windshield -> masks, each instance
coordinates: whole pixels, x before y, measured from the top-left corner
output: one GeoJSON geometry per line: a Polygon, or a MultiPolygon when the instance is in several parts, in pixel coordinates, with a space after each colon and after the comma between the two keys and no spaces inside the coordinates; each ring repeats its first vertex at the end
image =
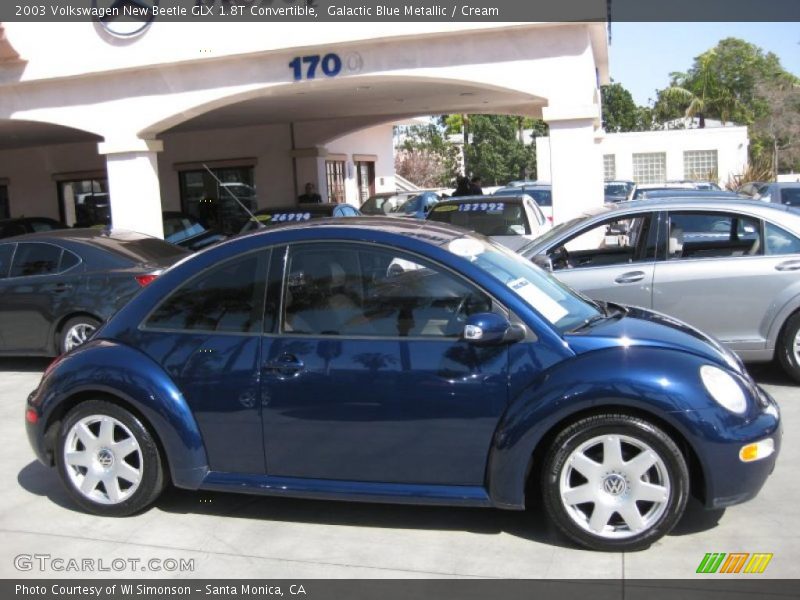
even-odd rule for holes
{"type": "Polygon", "coordinates": [[[419,211],[421,206],[420,206],[423,196],[424,195],[420,194],[410,198],[405,202],[395,209],[394,208],[393,212],[403,214],[413,214],[419,211]]]}
{"type": "Polygon", "coordinates": [[[634,185],[622,182],[605,183],[605,197],[623,200],[626,200],[634,185]]]}
{"type": "Polygon", "coordinates": [[[368,198],[360,208],[361,212],[364,214],[388,214],[396,210],[399,204],[409,196],[397,194],[396,195],[386,196],[375,196],[368,198]]]}
{"type": "Polygon", "coordinates": [[[603,315],[598,308],[550,275],[519,255],[494,243],[488,243],[472,237],[464,237],[451,241],[447,248],[455,254],[469,259],[474,264],[508,287],[555,327],[562,334],[603,315]]]}
{"type": "Polygon", "coordinates": [[[521,186],[517,187],[509,187],[498,190],[492,195],[518,195],[522,193],[526,194],[532,197],[540,207],[548,207],[552,206],[552,191],[550,187],[540,187],[521,186]]]}
{"type": "Polygon", "coordinates": [[[473,202],[458,204],[448,204],[435,206],[428,217],[430,220],[447,223],[480,233],[487,236],[517,236],[530,234],[530,227],[521,204],[494,200],[487,202],[473,202]]]}

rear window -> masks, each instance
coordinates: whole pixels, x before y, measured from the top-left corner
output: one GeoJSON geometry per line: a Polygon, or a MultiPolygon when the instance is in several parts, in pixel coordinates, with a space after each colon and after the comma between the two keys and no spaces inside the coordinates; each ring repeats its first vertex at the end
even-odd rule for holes
{"type": "Polygon", "coordinates": [[[115,233],[110,236],[99,236],[92,239],[91,243],[115,254],[137,263],[159,263],[178,259],[189,254],[189,251],[159,239],[132,234],[115,233]]]}
{"type": "Polygon", "coordinates": [[[785,205],[794,206],[800,206],[800,187],[796,188],[785,188],[781,190],[781,203],[785,205]]]}
{"type": "Polygon", "coordinates": [[[523,186],[521,187],[509,187],[498,190],[492,195],[518,195],[522,193],[526,194],[532,197],[541,208],[543,206],[548,207],[552,206],[552,190],[548,187],[529,187],[523,186]]]}
{"type": "Polygon", "coordinates": [[[433,208],[428,218],[434,221],[447,223],[477,232],[487,236],[510,236],[530,234],[530,227],[521,204],[494,200],[495,201],[438,205],[433,208]]]}

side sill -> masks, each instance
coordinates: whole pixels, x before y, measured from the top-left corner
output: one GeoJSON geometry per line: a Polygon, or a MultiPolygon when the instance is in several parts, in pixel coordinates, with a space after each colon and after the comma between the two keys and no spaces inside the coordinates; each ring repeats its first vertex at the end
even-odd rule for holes
{"type": "Polygon", "coordinates": [[[204,490],[311,499],[403,504],[484,507],[494,506],[485,489],[480,486],[461,486],[406,484],[343,481],[218,472],[213,471],[208,473],[199,488],[204,490]]]}

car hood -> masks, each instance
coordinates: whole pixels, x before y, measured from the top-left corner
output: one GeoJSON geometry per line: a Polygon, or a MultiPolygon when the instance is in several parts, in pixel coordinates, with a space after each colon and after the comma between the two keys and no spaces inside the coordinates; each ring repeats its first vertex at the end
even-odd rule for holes
{"type": "Polygon", "coordinates": [[[506,236],[490,236],[491,239],[514,251],[518,250],[531,242],[531,238],[520,235],[510,235],[506,236]]]}
{"type": "Polygon", "coordinates": [[[643,346],[666,348],[696,355],[741,374],[746,373],[743,364],[739,358],[715,339],[685,323],[663,314],[637,307],[630,307],[607,303],[600,303],[611,316],[581,330],[565,334],[565,339],[571,348],[578,354],[600,349],[614,347],[643,346]]]}

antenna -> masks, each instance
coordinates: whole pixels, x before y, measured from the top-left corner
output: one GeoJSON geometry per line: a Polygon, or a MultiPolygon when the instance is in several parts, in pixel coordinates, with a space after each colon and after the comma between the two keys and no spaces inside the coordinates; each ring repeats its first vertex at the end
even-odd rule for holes
{"type": "Polygon", "coordinates": [[[258,229],[267,227],[260,221],[257,218],[234,193],[229,190],[204,162],[202,166],[214,179],[218,183],[219,187],[224,189],[237,203],[251,218],[252,221],[256,223],[258,229]]]}

